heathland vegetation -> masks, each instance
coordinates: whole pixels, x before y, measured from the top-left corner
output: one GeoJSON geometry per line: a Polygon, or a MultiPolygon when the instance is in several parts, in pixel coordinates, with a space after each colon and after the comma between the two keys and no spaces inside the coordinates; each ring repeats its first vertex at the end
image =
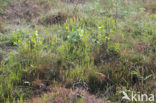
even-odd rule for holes
{"type": "MultiPolygon", "coordinates": [[[[122,91],[129,93],[132,91],[136,93],[141,92],[139,93],[156,94],[156,4],[155,0],[148,0],[148,3],[144,0],[65,0],[0,0],[0,103],[106,103],[106,101],[115,102],[120,102],[123,95],[122,91]]],[[[121,101],[124,103],[127,101],[121,101]]]]}

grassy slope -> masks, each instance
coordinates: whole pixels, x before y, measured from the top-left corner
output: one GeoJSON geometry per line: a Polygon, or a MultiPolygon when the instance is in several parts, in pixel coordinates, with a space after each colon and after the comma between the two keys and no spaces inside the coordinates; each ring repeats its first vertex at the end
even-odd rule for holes
{"type": "MultiPolygon", "coordinates": [[[[121,95],[120,91],[124,90],[127,91],[139,91],[145,93],[155,93],[156,91],[154,81],[155,83],[156,67],[156,58],[155,60],[156,52],[156,29],[156,14],[154,13],[145,12],[142,4],[135,2],[122,2],[122,0],[118,0],[118,2],[114,2],[106,0],[91,1],[84,4],[78,4],[50,1],[46,2],[43,0],[33,2],[26,0],[26,2],[21,1],[22,9],[20,7],[16,2],[13,2],[14,8],[9,8],[10,4],[4,3],[1,8],[0,11],[3,20],[0,19],[0,44],[0,59],[1,63],[0,68],[0,103],[11,101],[21,98],[21,100],[37,95],[49,90],[54,87],[72,88],[74,81],[78,81],[80,80],[87,83],[89,90],[87,91],[99,97],[106,98],[112,101],[120,101],[121,95]],[[11,13],[4,10],[14,10],[11,13]]],[[[57,94],[53,94],[52,97],[58,96],[57,94]]],[[[74,101],[80,102],[78,99],[74,101]]]]}

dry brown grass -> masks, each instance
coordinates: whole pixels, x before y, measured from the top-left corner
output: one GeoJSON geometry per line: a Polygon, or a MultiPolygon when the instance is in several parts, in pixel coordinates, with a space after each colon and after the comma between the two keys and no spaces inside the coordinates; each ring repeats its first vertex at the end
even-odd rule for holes
{"type": "Polygon", "coordinates": [[[105,98],[101,99],[96,98],[96,96],[90,94],[84,91],[81,95],[81,97],[79,91],[81,91],[81,89],[80,88],[75,90],[62,88],[51,88],[51,92],[48,92],[50,93],[44,95],[41,99],[41,97],[34,97],[31,102],[28,103],[106,103],[105,98]]]}
{"type": "Polygon", "coordinates": [[[41,11],[41,9],[32,1],[28,0],[24,0],[20,2],[15,4],[9,5],[5,8],[5,18],[9,19],[20,18],[24,18],[29,19],[34,18],[39,15],[39,14],[41,11]]]}
{"type": "Polygon", "coordinates": [[[150,3],[148,4],[144,4],[144,6],[146,10],[147,11],[152,13],[156,13],[156,3],[150,3]]]}
{"type": "Polygon", "coordinates": [[[0,16],[0,32],[4,32],[5,22],[0,16]]]}
{"type": "Polygon", "coordinates": [[[55,13],[56,12],[52,12],[51,14],[51,12],[47,14],[47,15],[40,18],[39,17],[38,23],[44,25],[60,24],[61,24],[65,23],[67,19],[72,18],[80,18],[81,16],[81,14],[77,13],[73,13],[72,10],[62,11],[64,10],[61,11],[60,9],[59,11],[55,13]]]}
{"type": "Polygon", "coordinates": [[[19,2],[11,3],[4,8],[4,15],[3,13],[2,17],[8,20],[13,21],[15,19],[24,19],[28,21],[32,21],[30,20],[37,18],[35,17],[39,17],[42,13],[43,14],[49,10],[50,8],[49,4],[46,2],[39,1],[41,2],[39,3],[34,0],[20,0],[19,2]]]}
{"type": "Polygon", "coordinates": [[[147,52],[145,51],[149,48],[149,44],[144,42],[140,42],[138,40],[135,44],[134,42],[134,46],[137,51],[138,52],[142,53],[147,52]]]}
{"type": "Polygon", "coordinates": [[[141,0],[143,4],[144,8],[145,6],[146,11],[153,13],[156,13],[156,0],[141,0]]]}
{"type": "Polygon", "coordinates": [[[88,0],[86,0],[60,0],[67,3],[86,3],[84,2],[88,0]]]}
{"type": "Polygon", "coordinates": [[[66,14],[60,12],[57,14],[53,15],[49,15],[40,19],[39,19],[38,23],[39,21],[39,24],[48,25],[57,24],[61,24],[65,22],[68,17],[66,14]]]}

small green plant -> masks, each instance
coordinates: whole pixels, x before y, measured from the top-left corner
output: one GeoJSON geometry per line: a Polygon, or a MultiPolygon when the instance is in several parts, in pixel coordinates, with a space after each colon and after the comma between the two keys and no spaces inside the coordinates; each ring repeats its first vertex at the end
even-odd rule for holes
{"type": "Polygon", "coordinates": [[[107,31],[105,26],[104,28],[104,25],[100,25],[100,27],[98,24],[97,28],[98,26],[98,38],[94,38],[93,36],[92,41],[92,42],[97,43],[95,44],[101,45],[105,47],[105,49],[108,49],[108,43],[110,39],[110,33],[111,33],[113,33],[113,30],[110,31],[112,32],[108,33],[107,31]]]}
{"type": "Polygon", "coordinates": [[[70,27],[66,27],[66,30],[69,30],[67,31],[69,34],[67,37],[70,42],[77,42],[81,41],[82,38],[84,34],[84,30],[77,27],[78,26],[73,26],[71,32],[69,28],[70,27]]]}
{"type": "Polygon", "coordinates": [[[108,44],[108,42],[110,39],[110,34],[107,33],[105,28],[104,25],[102,25],[98,26],[100,25],[97,26],[98,30],[98,35],[99,37],[98,38],[94,38],[93,36],[92,40],[93,42],[99,44],[100,45],[104,43],[108,44]]]}
{"type": "Polygon", "coordinates": [[[3,1],[0,1],[0,7],[5,7],[10,1],[11,0],[7,0],[3,1]]]}
{"type": "Polygon", "coordinates": [[[18,46],[22,45],[20,46],[25,46],[25,42],[30,45],[31,48],[34,48],[42,45],[42,41],[39,39],[38,35],[38,31],[33,32],[35,33],[29,35],[28,38],[24,39],[23,41],[19,39],[16,41],[12,43],[15,45],[20,45],[18,46]]]}
{"type": "Polygon", "coordinates": [[[150,75],[144,77],[144,75],[143,77],[138,69],[137,70],[133,70],[131,73],[132,76],[136,76],[137,78],[141,80],[142,85],[143,85],[145,81],[146,81],[154,75],[150,74],[150,75]]]}

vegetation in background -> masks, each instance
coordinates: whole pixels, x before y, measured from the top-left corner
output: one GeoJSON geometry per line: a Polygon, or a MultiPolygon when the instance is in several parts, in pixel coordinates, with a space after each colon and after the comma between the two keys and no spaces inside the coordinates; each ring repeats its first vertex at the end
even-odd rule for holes
{"type": "Polygon", "coordinates": [[[45,0],[14,0],[14,2],[9,0],[7,1],[0,1],[0,82],[0,103],[13,103],[11,102],[27,103],[46,102],[51,101],[55,103],[59,102],[68,103],[68,102],[75,103],[83,103],[87,100],[97,103],[102,103],[108,101],[114,102],[121,101],[122,96],[121,91],[131,91],[154,94],[156,93],[155,81],[156,79],[156,45],[156,15],[154,6],[147,6],[150,5],[155,5],[153,1],[147,3],[133,0],[129,1],[121,0],[98,0],[94,1],[80,0],[75,0],[69,1],[63,0],[59,1],[51,0],[43,1],[45,0]],[[38,100],[38,96],[42,96],[38,100]]]}

